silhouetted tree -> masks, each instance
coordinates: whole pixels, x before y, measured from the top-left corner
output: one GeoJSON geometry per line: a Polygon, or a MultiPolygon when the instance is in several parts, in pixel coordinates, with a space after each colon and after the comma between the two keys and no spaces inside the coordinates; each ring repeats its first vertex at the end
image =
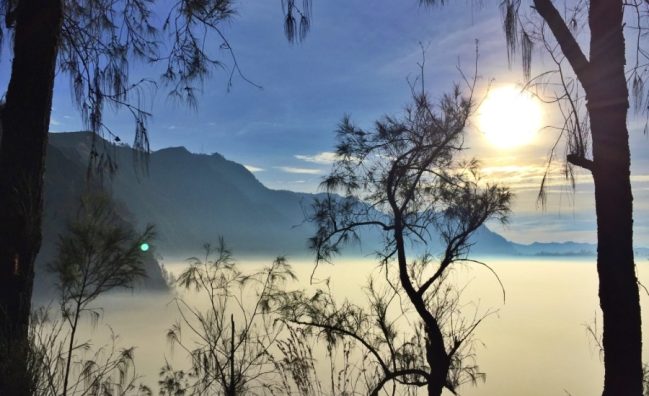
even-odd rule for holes
{"type": "Polygon", "coordinates": [[[168,361],[162,366],[158,383],[160,394],[168,396],[216,394],[223,395],[292,395],[311,396],[335,394],[340,395],[358,394],[352,391],[360,381],[361,373],[352,369],[356,365],[350,352],[355,349],[351,342],[343,343],[342,348],[331,344],[326,353],[331,367],[331,388],[326,390],[322,383],[325,377],[315,368],[320,356],[314,353],[315,347],[309,331],[286,324],[280,314],[289,296],[293,302],[300,293],[287,292],[288,281],[296,278],[287,262],[281,257],[264,267],[243,272],[221,239],[216,247],[205,245],[205,256],[188,258],[188,267],[175,278],[174,283],[179,294],[174,300],[180,315],[179,321],[172,325],[166,333],[173,353],[177,348],[188,355],[189,369],[175,370],[168,361]],[[343,355],[343,367],[334,374],[338,349],[343,355]]]}
{"type": "MultiPolygon", "coordinates": [[[[502,186],[484,183],[480,180],[477,161],[460,162],[454,158],[463,148],[464,129],[473,106],[471,95],[464,97],[457,85],[453,92],[443,97],[437,106],[433,105],[426,94],[413,93],[414,103],[402,117],[387,117],[377,122],[373,130],[359,129],[346,116],[338,127],[337,159],[331,173],[321,184],[328,194],[315,202],[311,219],[318,227],[317,234],[310,240],[318,262],[329,260],[346,243],[358,239],[360,228],[374,228],[383,232],[384,248],[380,255],[391,291],[386,294],[372,282],[369,287],[370,313],[347,301],[341,306],[336,305],[331,295],[322,291],[311,297],[295,294],[289,297],[284,307],[287,320],[320,329],[327,334],[352,338],[363,345],[379,368],[379,379],[371,393],[376,395],[390,380],[406,385],[426,386],[429,395],[440,395],[444,387],[454,392],[459,384],[479,376],[476,365],[464,364],[470,336],[483,317],[467,318],[461,314],[457,294],[447,276],[459,262],[479,263],[468,258],[472,234],[489,219],[505,220],[509,209],[510,193],[502,186]],[[413,309],[416,320],[415,331],[402,341],[398,340],[400,330],[390,319],[391,301],[399,301],[413,309]],[[444,250],[438,259],[430,252],[440,239],[444,250]],[[417,243],[425,252],[419,260],[414,258],[417,243]],[[391,282],[391,269],[397,273],[396,282],[391,282]]],[[[473,93],[473,83],[469,83],[468,89],[473,93]]]]}
{"type": "MultiPolygon", "coordinates": [[[[16,396],[27,394],[27,390],[19,390],[16,384],[27,383],[25,358],[35,259],[41,244],[42,199],[44,166],[56,68],[69,75],[74,97],[88,128],[95,133],[111,135],[115,140],[120,140],[103,122],[102,113],[106,105],[125,109],[133,115],[135,126],[134,147],[144,153],[148,152],[149,144],[146,125],[149,114],[140,106],[146,88],[155,84],[153,80],[145,79],[134,82],[129,80],[129,67],[135,60],[164,63],[166,67],[162,77],[172,96],[196,105],[196,89],[213,68],[222,65],[216,52],[223,49],[232,55],[231,84],[233,74],[240,71],[231,47],[220,29],[221,24],[233,15],[232,0],[178,0],[165,4],[168,8],[160,26],[155,25],[151,10],[156,6],[165,13],[159,2],[148,0],[1,0],[0,5],[6,23],[0,27],[0,39],[10,33],[13,39],[13,56],[11,74],[1,117],[2,137],[0,144],[0,316],[0,342],[8,348],[0,353],[0,360],[13,359],[12,373],[0,372],[0,393],[6,394],[5,387],[9,385],[16,396]]],[[[114,168],[112,161],[100,155],[93,149],[91,153],[91,164],[114,168]]],[[[286,17],[287,27],[298,7],[289,0],[286,17]]],[[[287,30],[287,37],[292,40],[293,34],[287,30]]]]}
{"type": "Polygon", "coordinates": [[[191,361],[189,370],[175,371],[168,363],[160,371],[160,394],[169,396],[180,394],[196,395],[215,394],[230,396],[246,394],[283,394],[280,380],[275,372],[271,351],[282,330],[281,322],[275,320],[274,314],[276,297],[285,286],[287,280],[294,280],[295,276],[283,258],[278,258],[271,264],[257,271],[247,274],[240,271],[221,238],[215,249],[206,244],[204,258],[188,258],[189,266],[177,277],[175,283],[179,288],[197,292],[199,297],[204,299],[208,308],[204,309],[191,304],[181,295],[174,299],[181,319],[168,330],[167,337],[173,349],[178,347],[187,353],[191,361]]]}
{"type": "MultiPolygon", "coordinates": [[[[502,0],[501,5],[509,55],[521,48],[524,72],[528,79],[531,74],[532,45],[541,43],[557,67],[545,73],[530,83],[547,87],[548,79],[560,88],[552,99],[558,104],[565,119],[559,139],[566,138],[568,175],[573,164],[592,173],[595,189],[595,204],[597,220],[599,295],[603,318],[603,337],[605,378],[603,396],[642,394],[642,345],[639,294],[634,262],[633,243],[632,192],[630,180],[630,155],[627,122],[630,99],[628,83],[637,109],[646,108],[648,99],[643,90],[648,71],[646,64],[649,59],[645,39],[649,21],[649,3],[645,1],[602,0],[576,1],[561,5],[562,14],[555,2],[548,0],[502,0]],[[531,5],[532,21],[521,23],[522,9],[528,9],[527,4],[531,5]],[[588,57],[582,49],[580,42],[589,42],[588,57]],[[632,58],[628,69],[626,57],[627,49],[632,58]],[[625,10],[631,12],[626,23],[624,16],[625,10]],[[581,40],[584,31],[590,35],[581,40]]],[[[539,95],[552,95],[553,90],[544,89],[539,95]]]]}
{"type": "MultiPolygon", "coordinates": [[[[370,390],[370,385],[375,383],[373,367],[368,367],[367,351],[361,350],[353,339],[349,338],[326,337],[326,349],[320,353],[318,349],[319,345],[317,337],[322,334],[313,331],[314,327],[297,325],[285,322],[285,335],[276,341],[276,350],[271,356],[272,360],[279,375],[282,391],[277,394],[287,394],[303,396],[346,395],[367,394],[370,390]],[[324,361],[323,356],[328,357],[328,372],[322,368],[324,361]]],[[[294,298],[302,294],[298,293],[291,296],[294,298]]]]}
{"type": "Polygon", "coordinates": [[[44,159],[50,115],[57,49],[59,44],[61,22],[63,13],[61,0],[26,0],[18,2],[3,2],[7,22],[15,26],[12,76],[6,96],[6,103],[2,112],[2,139],[0,146],[0,311],[2,318],[0,328],[0,344],[3,348],[0,358],[3,362],[11,361],[12,365],[3,365],[0,371],[0,394],[29,395],[29,380],[26,368],[28,323],[30,314],[34,261],[40,247],[41,237],[42,199],[44,159]]]}
{"type": "Polygon", "coordinates": [[[77,333],[80,327],[80,319],[86,315],[95,324],[101,316],[101,310],[91,305],[99,296],[114,289],[130,287],[139,278],[146,276],[143,263],[144,253],[140,248],[141,244],[153,237],[152,227],[147,227],[140,235],[116,213],[113,201],[106,193],[97,191],[83,193],[80,207],[76,217],[70,221],[64,234],[60,236],[57,256],[48,269],[56,276],[59,295],[60,319],[51,319],[47,308],[35,313],[32,318],[31,331],[31,359],[37,363],[32,365],[34,384],[33,394],[44,396],[58,396],[91,394],[102,395],[114,395],[133,394],[136,390],[146,391],[143,387],[137,388],[133,362],[133,347],[118,351],[115,347],[116,338],[113,334],[112,345],[98,348],[90,359],[86,356],[91,350],[91,342],[79,342],[77,333]]]}
{"type": "Polygon", "coordinates": [[[75,337],[82,314],[98,315],[97,311],[89,308],[89,304],[103,294],[113,289],[131,286],[134,281],[146,275],[142,261],[144,253],[140,248],[141,244],[151,240],[153,236],[153,230],[150,225],[142,234],[136,235],[130,227],[117,214],[109,197],[103,193],[88,193],[82,197],[80,212],[77,219],[69,224],[67,234],[61,236],[56,260],[50,265],[50,269],[57,277],[57,286],[60,293],[61,312],[70,327],[70,331],[63,385],[60,392],[64,396],[68,394],[68,385],[74,351],[77,347],[75,337]]]}
{"type": "MultiPolygon", "coordinates": [[[[136,370],[134,354],[135,347],[118,348],[118,337],[110,328],[110,340],[107,344],[96,346],[92,341],[77,342],[74,352],[74,358],[67,390],[67,395],[128,396],[152,396],[149,388],[138,382],[140,378],[136,370]]],[[[28,356],[30,364],[29,368],[33,379],[32,396],[61,396],[63,392],[63,384],[66,374],[66,360],[70,331],[68,322],[53,314],[49,308],[42,308],[33,313],[30,323],[30,338],[31,348],[28,356]]]]}

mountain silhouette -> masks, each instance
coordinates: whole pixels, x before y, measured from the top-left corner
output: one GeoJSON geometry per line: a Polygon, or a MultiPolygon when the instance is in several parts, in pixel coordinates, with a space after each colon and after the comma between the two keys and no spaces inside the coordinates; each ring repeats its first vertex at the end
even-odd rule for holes
{"type": "MultiPolygon", "coordinates": [[[[119,167],[108,185],[114,197],[127,207],[138,225],[155,224],[158,237],[155,246],[161,254],[183,257],[197,254],[204,242],[216,242],[220,236],[224,237],[228,246],[236,253],[263,254],[281,254],[306,249],[305,236],[313,232],[309,225],[301,225],[303,218],[302,205],[311,199],[312,195],[283,191],[271,190],[265,187],[246,169],[240,164],[227,160],[219,154],[192,154],[183,147],[166,148],[150,154],[147,169],[134,161],[134,152],[129,147],[110,145],[101,141],[97,145],[99,152],[108,152],[119,167]]],[[[79,178],[84,178],[92,136],[88,133],[51,133],[50,144],[54,152],[61,152],[68,159],[74,160],[79,178]]],[[[51,201],[58,206],[61,192],[53,188],[51,201]]],[[[65,174],[48,174],[45,179],[69,177],[65,174]]],[[[52,187],[58,184],[59,180],[50,180],[52,187]]]]}
{"type": "MultiPolygon", "coordinates": [[[[267,188],[245,167],[216,153],[210,155],[191,153],[184,147],[171,147],[152,152],[146,161],[138,161],[135,152],[126,145],[115,145],[96,137],[96,155],[100,157],[110,155],[118,169],[112,176],[106,174],[106,184],[113,196],[123,207],[123,213],[139,230],[147,224],[155,224],[157,239],[151,243],[156,253],[165,257],[178,259],[200,254],[203,243],[214,243],[222,236],[236,257],[249,256],[273,257],[279,255],[310,257],[307,248],[307,241],[314,231],[313,225],[304,222],[304,214],[316,195],[267,188]]],[[[93,133],[86,132],[50,133],[45,182],[45,207],[43,247],[37,264],[37,278],[41,278],[40,286],[48,283],[43,277],[43,267],[55,252],[56,241],[70,215],[74,213],[84,182],[92,147],[93,133]]],[[[483,225],[473,237],[472,255],[505,255],[574,254],[580,252],[591,252],[593,245],[543,244],[523,245],[512,243],[483,225]]],[[[354,249],[355,253],[371,254],[378,246],[380,240],[377,233],[365,235],[362,250],[354,249]]],[[[150,262],[149,287],[159,287],[164,283],[155,263],[150,262]]]]}
{"type": "MultiPolygon", "coordinates": [[[[127,146],[117,146],[99,140],[97,150],[111,155],[119,167],[109,184],[115,198],[127,207],[138,225],[155,224],[158,237],[156,247],[162,254],[182,257],[195,254],[205,242],[216,242],[221,235],[234,253],[250,255],[307,254],[307,240],[315,230],[312,225],[304,222],[304,211],[308,210],[315,194],[269,189],[260,182],[242,165],[226,159],[218,153],[209,155],[191,153],[183,147],[171,147],[152,152],[148,160],[148,169],[134,161],[134,151],[127,146]]],[[[51,133],[52,162],[60,161],[60,155],[66,157],[65,169],[58,165],[48,166],[48,199],[54,206],[59,205],[68,198],[57,186],[74,174],[76,184],[83,181],[91,148],[92,133],[51,133]]],[[[475,253],[516,254],[510,241],[484,227],[476,233],[475,253]]]]}

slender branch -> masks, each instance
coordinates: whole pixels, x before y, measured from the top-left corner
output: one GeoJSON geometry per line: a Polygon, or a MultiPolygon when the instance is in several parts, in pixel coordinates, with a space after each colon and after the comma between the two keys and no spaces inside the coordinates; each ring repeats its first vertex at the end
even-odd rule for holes
{"type": "Polygon", "coordinates": [[[483,262],[478,260],[470,259],[465,258],[459,261],[473,263],[481,265],[488,269],[496,279],[498,282],[501,288],[503,295],[503,303],[507,302],[506,301],[506,291],[503,283],[500,278],[496,272],[492,267],[487,264],[483,262]]]}
{"type": "Polygon", "coordinates": [[[406,369],[388,373],[385,377],[384,376],[381,380],[370,393],[371,396],[378,396],[380,391],[386,383],[398,377],[402,376],[411,375],[415,375],[424,377],[427,381],[415,382],[411,382],[408,384],[419,386],[425,386],[428,382],[429,374],[422,370],[418,369],[406,369]]]}
{"type": "Polygon", "coordinates": [[[573,153],[571,153],[567,155],[567,161],[574,165],[581,167],[588,170],[592,172],[594,169],[594,161],[588,159],[579,154],[573,153]]]}
{"type": "Polygon", "coordinates": [[[564,54],[582,83],[586,86],[587,78],[584,78],[589,69],[590,64],[559,12],[555,7],[551,0],[534,0],[534,7],[544,20],[552,31],[564,54]]]}
{"type": "Polygon", "coordinates": [[[364,339],[358,335],[351,331],[341,328],[325,324],[318,323],[309,321],[308,323],[307,321],[293,320],[291,318],[290,322],[300,325],[306,326],[310,326],[334,332],[351,337],[361,343],[377,360],[379,364],[386,373],[391,372],[387,364],[380,355],[377,350],[373,347],[364,339]]]}

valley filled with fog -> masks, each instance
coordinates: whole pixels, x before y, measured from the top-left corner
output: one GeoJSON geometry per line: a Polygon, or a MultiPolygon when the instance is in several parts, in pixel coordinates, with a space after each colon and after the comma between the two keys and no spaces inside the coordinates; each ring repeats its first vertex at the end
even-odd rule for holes
{"type": "MultiPolygon", "coordinates": [[[[594,260],[581,258],[484,258],[501,280],[505,290],[505,300],[498,281],[488,269],[479,265],[461,265],[453,272],[451,282],[457,286],[465,288],[462,295],[465,315],[472,316],[477,306],[479,312],[498,311],[485,319],[476,330],[475,359],[481,371],[486,373],[486,382],[475,387],[468,384],[459,388],[462,395],[563,395],[568,393],[575,396],[596,394],[602,385],[603,366],[597,344],[588,327],[601,337],[601,324],[597,296],[597,280],[594,260]]],[[[135,346],[135,363],[142,382],[155,390],[160,369],[166,360],[176,368],[186,368],[189,363],[188,354],[177,345],[172,348],[167,337],[167,330],[180,319],[173,295],[180,295],[196,309],[207,308],[208,300],[192,291],[176,290],[168,293],[135,291],[114,293],[101,298],[93,305],[103,308],[103,316],[94,329],[88,317],[84,319],[79,340],[92,337],[93,348],[110,343],[108,325],[119,337],[117,343],[119,347],[135,346]]],[[[364,300],[363,289],[370,275],[382,280],[384,276],[372,259],[347,259],[342,257],[332,265],[321,264],[315,273],[315,281],[330,278],[330,286],[338,302],[347,297],[360,305],[364,300]]],[[[308,281],[315,266],[308,260],[289,261],[300,281],[287,284],[287,289],[314,288],[308,281]]],[[[315,348],[315,365],[325,388],[329,387],[331,371],[323,340],[315,348]]],[[[273,261],[239,259],[237,264],[242,272],[253,271],[273,261]]],[[[188,265],[181,261],[163,263],[171,274],[178,274],[188,265]]],[[[649,267],[639,259],[638,272],[640,282],[649,283],[649,267]]],[[[339,354],[335,370],[340,370],[343,363],[339,354]]],[[[647,302],[647,293],[641,293],[642,302],[647,302]]],[[[643,312],[644,322],[649,320],[647,310],[643,312]]],[[[645,349],[649,344],[649,338],[645,337],[645,349]]],[[[191,338],[188,331],[184,337],[191,338]]]]}

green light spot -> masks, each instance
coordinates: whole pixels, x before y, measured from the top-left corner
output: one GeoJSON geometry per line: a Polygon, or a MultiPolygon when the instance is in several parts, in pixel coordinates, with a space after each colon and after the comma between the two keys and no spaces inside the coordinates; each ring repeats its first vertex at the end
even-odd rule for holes
{"type": "Polygon", "coordinates": [[[150,247],[150,245],[149,244],[145,242],[140,245],[140,250],[144,252],[148,251],[150,247]]]}

